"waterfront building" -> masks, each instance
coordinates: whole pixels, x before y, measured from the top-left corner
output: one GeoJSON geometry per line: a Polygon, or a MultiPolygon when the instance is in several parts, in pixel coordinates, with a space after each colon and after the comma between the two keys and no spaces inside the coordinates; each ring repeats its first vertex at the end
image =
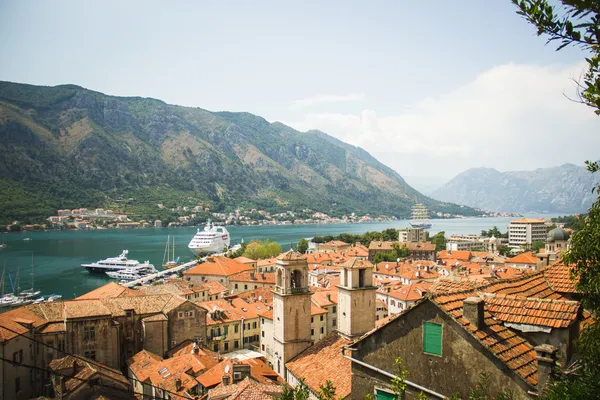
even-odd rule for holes
{"type": "Polygon", "coordinates": [[[218,281],[229,289],[230,285],[229,278],[242,272],[250,271],[254,271],[254,268],[250,265],[244,264],[223,256],[215,256],[213,257],[208,257],[204,263],[200,263],[183,273],[184,278],[194,283],[200,283],[214,281],[218,281]]]}
{"type": "Polygon", "coordinates": [[[155,220],[153,225],[155,229],[156,228],[162,228],[162,221],[157,219],[158,220],[155,220]]]}
{"type": "Polygon", "coordinates": [[[511,221],[508,227],[509,239],[509,245],[514,246],[530,246],[533,242],[538,241],[545,242],[547,234],[547,227],[544,220],[523,218],[521,219],[511,221]]]}
{"type": "Polygon", "coordinates": [[[422,228],[407,228],[399,230],[399,236],[398,241],[402,243],[411,242],[426,242],[426,237],[425,230],[422,228]]]}
{"type": "Polygon", "coordinates": [[[245,272],[241,272],[235,275],[229,277],[229,287],[230,293],[237,293],[260,288],[266,288],[270,289],[274,287],[275,283],[275,272],[267,273],[257,273],[253,271],[247,271],[245,272]]]}

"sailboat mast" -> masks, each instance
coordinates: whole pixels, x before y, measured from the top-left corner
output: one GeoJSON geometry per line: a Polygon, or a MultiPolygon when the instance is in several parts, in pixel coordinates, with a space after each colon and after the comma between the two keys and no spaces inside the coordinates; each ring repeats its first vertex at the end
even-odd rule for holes
{"type": "Polygon", "coordinates": [[[172,256],[171,260],[174,261],[175,259],[174,255],[175,253],[175,238],[173,235],[172,240],[173,240],[172,247],[172,256]]]}

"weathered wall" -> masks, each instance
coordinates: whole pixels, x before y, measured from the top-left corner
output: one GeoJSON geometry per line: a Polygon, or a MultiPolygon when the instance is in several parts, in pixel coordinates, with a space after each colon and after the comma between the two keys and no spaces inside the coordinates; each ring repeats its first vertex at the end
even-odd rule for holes
{"type": "Polygon", "coordinates": [[[340,286],[338,292],[338,303],[337,322],[339,330],[344,334],[351,336],[357,336],[375,328],[376,312],[375,313],[376,303],[375,288],[355,289],[351,290],[345,289],[340,286]]]}
{"type": "Polygon", "coordinates": [[[83,356],[86,351],[95,351],[95,360],[114,368],[120,368],[119,352],[115,348],[116,338],[113,336],[115,332],[112,326],[111,318],[100,318],[98,319],[86,319],[68,320],[66,325],[67,347],[70,352],[83,356]],[[85,327],[95,327],[95,339],[84,339],[84,335],[85,327]]]}
{"type": "MultiPolygon", "coordinates": [[[[32,398],[34,394],[34,382],[35,375],[30,375],[31,369],[25,367],[12,365],[7,362],[2,362],[0,369],[0,400],[23,400],[32,398]],[[20,384],[20,390],[16,391],[16,381],[18,377],[20,384]]],[[[33,353],[33,342],[25,337],[16,337],[0,345],[0,357],[12,360],[15,352],[17,356],[17,361],[19,361],[19,352],[22,351],[22,364],[35,365],[33,353]]]]}
{"type": "MultiPolygon", "coordinates": [[[[519,398],[527,398],[525,387],[520,386],[517,378],[511,378],[512,372],[502,363],[486,352],[482,345],[457,325],[455,321],[446,315],[436,306],[428,301],[424,301],[402,317],[392,321],[371,335],[354,345],[359,350],[352,353],[353,357],[391,373],[396,370],[395,361],[396,357],[403,357],[405,368],[409,371],[408,380],[448,396],[459,391],[464,399],[468,396],[470,389],[474,388],[481,372],[486,372],[490,378],[489,390],[494,396],[504,390],[510,390],[519,398]],[[423,353],[423,321],[428,321],[442,324],[442,357],[423,353]]],[[[373,392],[376,385],[385,387],[389,385],[389,379],[353,362],[352,398],[361,398],[373,392]]]]}
{"type": "Polygon", "coordinates": [[[187,339],[196,339],[202,343],[207,343],[206,326],[206,310],[190,302],[185,302],[168,313],[168,334],[169,338],[168,345],[169,349],[187,339]]]}
{"type": "Polygon", "coordinates": [[[169,347],[167,342],[168,338],[168,332],[167,327],[168,321],[165,320],[161,321],[143,321],[142,323],[144,336],[143,345],[144,349],[162,357],[163,357],[169,347]]]}

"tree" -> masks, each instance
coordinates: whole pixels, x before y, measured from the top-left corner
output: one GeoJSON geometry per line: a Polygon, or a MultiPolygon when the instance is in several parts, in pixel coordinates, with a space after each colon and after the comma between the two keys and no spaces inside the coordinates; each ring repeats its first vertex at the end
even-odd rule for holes
{"type": "Polygon", "coordinates": [[[281,254],[282,250],[280,244],[273,241],[266,239],[262,241],[254,241],[248,244],[243,252],[243,256],[255,260],[264,259],[276,256],[281,254]]]}
{"type": "Polygon", "coordinates": [[[436,251],[440,251],[445,250],[446,246],[446,242],[445,233],[446,232],[442,231],[433,236],[430,241],[436,246],[436,251]]]}
{"type": "Polygon", "coordinates": [[[330,380],[326,380],[325,384],[319,386],[318,399],[321,400],[334,400],[336,399],[335,395],[336,391],[336,389],[332,382],[330,380]]]}
{"type": "Polygon", "coordinates": [[[510,254],[511,248],[506,245],[499,245],[498,248],[498,253],[503,256],[509,256],[510,254]]]}
{"type": "Polygon", "coordinates": [[[408,375],[408,371],[404,366],[404,362],[402,357],[396,357],[395,362],[396,371],[395,376],[391,381],[393,391],[400,399],[404,398],[405,388],[406,390],[406,378],[408,375]]]}
{"type": "Polygon", "coordinates": [[[306,252],[308,248],[308,242],[306,239],[302,238],[301,238],[298,243],[296,247],[296,249],[298,252],[303,254],[306,253],[306,252]]]}
{"type": "Polygon", "coordinates": [[[293,388],[287,385],[284,385],[282,393],[277,399],[282,400],[308,400],[309,396],[309,392],[308,388],[305,383],[305,377],[300,378],[298,384],[293,388]]]}
{"type": "Polygon", "coordinates": [[[545,35],[549,44],[553,42],[560,43],[556,50],[560,50],[568,46],[577,46],[591,55],[585,59],[587,64],[587,70],[583,77],[583,82],[577,82],[578,86],[579,101],[593,108],[596,114],[600,115],[600,49],[599,45],[600,39],[600,6],[597,0],[561,0],[562,6],[553,5],[547,0],[511,0],[518,8],[517,13],[522,16],[530,23],[536,27],[538,36],[545,35]]]}
{"type": "Polygon", "coordinates": [[[545,243],[540,241],[534,241],[531,246],[531,248],[532,252],[536,253],[540,251],[539,250],[545,247],[545,243]]]}

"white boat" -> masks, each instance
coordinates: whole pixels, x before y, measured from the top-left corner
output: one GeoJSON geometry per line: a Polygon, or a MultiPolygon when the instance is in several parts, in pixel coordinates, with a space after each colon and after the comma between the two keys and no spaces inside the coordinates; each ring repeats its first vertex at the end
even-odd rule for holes
{"type": "Polygon", "coordinates": [[[32,252],[31,277],[31,288],[29,289],[24,290],[19,293],[19,297],[23,299],[30,299],[37,296],[41,294],[41,291],[37,290],[34,290],[35,265],[34,264],[33,254],[32,252]]]}
{"type": "Polygon", "coordinates": [[[432,224],[429,219],[429,212],[426,206],[420,203],[419,203],[412,207],[412,215],[410,223],[411,227],[416,228],[420,228],[427,229],[431,228],[432,224]]]}
{"type": "Polygon", "coordinates": [[[196,256],[204,254],[208,254],[220,252],[230,247],[230,236],[228,231],[222,226],[213,226],[209,218],[206,225],[202,231],[199,229],[190,242],[188,247],[196,256]]]}
{"type": "Polygon", "coordinates": [[[62,297],[62,295],[54,294],[52,294],[48,296],[48,298],[44,301],[48,302],[52,302],[58,300],[60,300],[62,297]]]}
{"type": "Polygon", "coordinates": [[[122,281],[131,281],[139,279],[143,277],[143,275],[138,274],[134,272],[126,270],[122,270],[118,271],[111,271],[106,273],[108,276],[114,279],[118,279],[122,281]]]}
{"type": "Polygon", "coordinates": [[[149,270],[154,270],[154,266],[147,261],[141,263],[136,260],[131,260],[127,259],[128,250],[123,250],[123,252],[117,257],[108,258],[94,263],[86,264],[82,264],[80,265],[90,272],[95,272],[100,273],[123,270],[123,269],[130,268],[141,266],[149,270]]]}
{"type": "Polygon", "coordinates": [[[30,241],[33,239],[28,238],[24,238],[23,241],[30,241]]]}

